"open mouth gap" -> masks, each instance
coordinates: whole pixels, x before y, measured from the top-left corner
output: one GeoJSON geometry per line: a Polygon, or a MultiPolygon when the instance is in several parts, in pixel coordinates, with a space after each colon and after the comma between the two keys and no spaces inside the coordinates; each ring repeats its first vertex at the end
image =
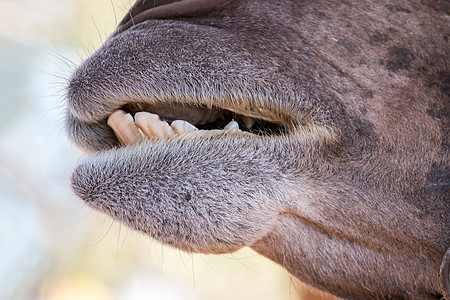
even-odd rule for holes
{"type": "Polygon", "coordinates": [[[160,119],[170,124],[174,121],[179,120],[186,121],[193,125],[200,130],[221,130],[229,128],[230,122],[235,121],[234,126],[239,125],[239,130],[257,135],[282,135],[287,133],[287,127],[277,122],[268,120],[264,117],[260,118],[243,114],[237,113],[230,110],[217,107],[207,107],[203,105],[174,104],[154,105],[143,103],[133,103],[125,105],[120,109],[134,116],[137,112],[147,112],[158,115],[160,119]]]}

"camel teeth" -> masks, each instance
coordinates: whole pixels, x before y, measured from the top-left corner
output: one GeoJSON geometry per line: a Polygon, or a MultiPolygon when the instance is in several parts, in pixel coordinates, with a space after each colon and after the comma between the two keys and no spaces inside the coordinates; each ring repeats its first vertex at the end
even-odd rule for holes
{"type": "Polygon", "coordinates": [[[112,128],[116,136],[119,140],[122,145],[134,144],[135,143],[142,139],[142,135],[135,124],[132,116],[121,110],[118,110],[111,114],[107,121],[108,126],[112,128]]]}
{"type": "Polygon", "coordinates": [[[225,130],[230,129],[239,129],[239,124],[235,121],[233,120],[229,122],[224,128],[225,130]]]}
{"type": "Polygon", "coordinates": [[[145,112],[139,112],[135,114],[135,122],[137,126],[142,131],[144,135],[150,138],[164,139],[173,136],[175,133],[171,126],[167,122],[160,119],[158,115],[145,112]]]}
{"type": "Polygon", "coordinates": [[[250,117],[244,116],[242,119],[243,122],[246,127],[250,129],[254,124],[255,123],[255,119],[254,119],[250,117]]]}
{"type": "MultiPolygon", "coordinates": [[[[158,115],[147,112],[137,112],[134,117],[122,110],[117,110],[108,118],[107,123],[113,130],[122,145],[133,144],[143,140],[145,137],[160,140],[167,139],[173,136],[198,131],[199,129],[187,121],[183,120],[175,120],[170,125],[165,121],[161,120],[158,115]]],[[[223,130],[239,130],[239,125],[236,121],[232,120],[225,126],[223,130]]],[[[254,119],[249,117],[243,120],[244,124],[249,128],[253,125],[254,119]]]]}
{"type": "Polygon", "coordinates": [[[182,134],[191,132],[199,130],[198,129],[198,128],[186,121],[182,120],[176,120],[172,122],[171,125],[172,128],[175,133],[180,135],[182,134]]]}

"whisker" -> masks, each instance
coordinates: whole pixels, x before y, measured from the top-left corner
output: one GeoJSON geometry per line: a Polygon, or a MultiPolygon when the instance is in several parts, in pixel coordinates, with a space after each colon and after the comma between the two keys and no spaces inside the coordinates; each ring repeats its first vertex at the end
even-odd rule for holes
{"type": "Polygon", "coordinates": [[[113,13],[115,21],[115,25],[116,27],[118,26],[118,22],[116,13],[115,6],[113,2],[113,0],[110,0],[110,3],[112,7],[113,11],[113,13]]]}
{"type": "Polygon", "coordinates": [[[108,229],[100,239],[101,240],[99,240],[96,242],[92,244],[87,244],[87,246],[94,246],[98,244],[102,241],[103,241],[103,240],[110,231],[112,227],[113,223],[114,225],[114,221],[112,218],[111,221],[110,225],[108,229]]]}
{"type": "Polygon", "coordinates": [[[200,255],[200,256],[202,259],[211,269],[213,271],[226,282],[231,286],[232,286],[236,287],[234,283],[226,278],[216,270],[211,265],[205,258],[203,255],[200,255]]]}
{"type": "Polygon", "coordinates": [[[183,265],[185,269],[189,275],[190,278],[192,279],[194,283],[194,288],[195,286],[195,280],[193,276],[189,270],[183,258],[182,252],[179,250],[177,250],[178,253],[183,265]]]}
{"type": "Polygon", "coordinates": [[[194,254],[191,253],[190,255],[191,257],[191,263],[193,278],[194,291],[195,291],[196,285],[195,275],[194,260],[194,254]]]}
{"type": "Polygon", "coordinates": [[[91,18],[91,19],[94,24],[95,27],[99,38],[100,43],[103,44],[104,44],[104,41],[99,29],[97,24],[94,18],[93,17],[92,15],[91,18]]]}

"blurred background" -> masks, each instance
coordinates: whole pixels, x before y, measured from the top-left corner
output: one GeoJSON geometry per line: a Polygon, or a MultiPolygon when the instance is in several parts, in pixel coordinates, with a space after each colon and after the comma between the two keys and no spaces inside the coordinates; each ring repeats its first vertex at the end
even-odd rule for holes
{"type": "Polygon", "coordinates": [[[127,0],[0,0],[0,299],[37,299],[41,300],[92,299],[100,300],[125,299],[298,299],[294,285],[286,271],[247,248],[232,254],[218,256],[183,253],[157,243],[114,222],[109,218],[89,209],[73,196],[69,187],[69,177],[72,169],[83,154],[70,144],[65,135],[63,121],[65,83],[76,66],[91,53],[98,48],[132,4],[127,0]]]}

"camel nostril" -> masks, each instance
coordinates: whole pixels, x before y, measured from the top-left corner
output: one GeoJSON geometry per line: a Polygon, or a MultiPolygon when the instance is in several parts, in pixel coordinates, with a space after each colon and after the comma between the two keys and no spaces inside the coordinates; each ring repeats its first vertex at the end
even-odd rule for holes
{"type": "Polygon", "coordinates": [[[118,27],[123,26],[130,21],[134,21],[132,20],[139,14],[148,10],[161,6],[178,1],[176,0],[159,0],[155,1],[139,0],[134,4],[119,24],[118,27]]]}
{"type": "Polygon", "coordinates": [[[228,6],[230,1],[216,0],[190,0],[186,1],[174,0],[157,0],[153,1],[139,0],[134,5],[119,24],[113,36],[118,34],[126,30],[135,25],[150,19],[164,19],[177,18],[190,17],[208,13],[209,12],[216,8],[228,6]]]}

